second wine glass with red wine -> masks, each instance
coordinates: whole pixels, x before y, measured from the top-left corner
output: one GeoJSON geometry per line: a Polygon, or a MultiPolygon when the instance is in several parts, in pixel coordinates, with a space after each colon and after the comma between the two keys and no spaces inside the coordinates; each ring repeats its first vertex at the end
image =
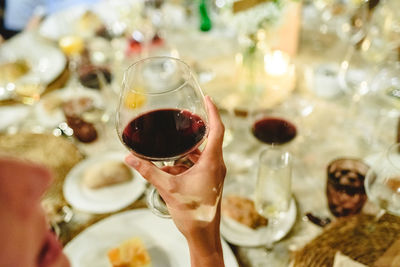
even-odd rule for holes
{"type": "MultiPolygon", "coordinates": [[[[125,72],[116,121],[116,128],[121,141],[134,155],[144,159],[170,165],[176,160],[196,150],[206,138],[208,133],[208,122],[203,93],[194,76],[189,66],[181,60],[170,57],[150,57],[139,61],[130,66],[125,72]]],[[[162,217],[169,217],[168,208],[153,187],[147,198],[149,208],[156,214],[162,217]]]]}
{"type": "Polygon", "coordinates": [[[292,122],[288,115],[289,112],[284,112],[280,110],[266,109],[262,110],[253,111],[251,118],[252,125],[251,126],[251,132],[256,139],[261,142],[273,146],[282,145],[286,144],[290,142],[297,136],[298,132],[296,125],[292,122]]]}

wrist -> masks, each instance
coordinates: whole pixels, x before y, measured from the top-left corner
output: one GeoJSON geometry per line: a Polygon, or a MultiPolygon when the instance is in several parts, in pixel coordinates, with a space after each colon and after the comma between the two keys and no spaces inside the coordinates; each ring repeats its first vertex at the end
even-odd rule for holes
{"type": "Polygon", "coordinates": [[[197,239],[187,239],[189,247],[191,262],[191,267],[222,267],[224,266],[222,246],[220,237],[219,232],[211,236],[202,236],[197,239]]]}
{"type": "Polygon", "coordinates": [[[223,258],[223,254],[221,241],[219,227],[219,223],[213,223],[206,227],[198,229],[190,232],[190,234],[186,235],[191,257],[191,267],[195,267],[199,266],[204,267],[219,267],[224,266],[223,258]]]}

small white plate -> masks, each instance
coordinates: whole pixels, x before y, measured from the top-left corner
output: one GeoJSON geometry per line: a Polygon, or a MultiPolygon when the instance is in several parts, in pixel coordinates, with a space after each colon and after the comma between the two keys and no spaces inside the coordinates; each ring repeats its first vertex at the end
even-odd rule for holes
{"type": "MultiPolygon", "coordinates": [[[[93,225],[82,232],[65,246],[64,251],[70,260],[72,267],[109,267],[110,265],[107,256],[107,251],[119,245],[124,241],[134,237],[140,238],[150,255],[153,267],[186,267],[190,266],[190,256],[186,241],[182,234],[178,231],[172,220],[164,219],[156,216],[149,209],[137,209],[116,214],[105,219],[93,225]]],[[[228,245],[222,239],[223,254],[226,267],[239,267],[234,255],[228,245]]]]}
{"type": "Polygon", "coordinates": [[[82,211],[98,214],[117,211],[129,205],[139,198],[143,193],[146,187],[146,181],[139,173],[131,168],[133,179],[129,182],[113,185],[98,189],[91,189],[87,188],[82,184],[83,174],[86,169],[94,164],[111,160],[119,160],[123,163],[126,153],[115,152],[99,156],[91,157],[77,164],[68,174],[64,182],[63,191],[66,200],[75,208],[82,211]]]}
{"type": "MultiPolygon", "coordinates": [[[[267,231],[269,231],[270,224],[267,226],[254,229],[248,227],[222,214],[221,221],[221,234],[227,241],[235,245],[253,247],[258,246],[267,245],[268,240],[265,240],[265,235],[267,231]]],[[[297,214],[297,209],[295,200],[292,198],[289,209],[276,223],[280,228],[272,234],[270,242],[273,243],[278,241],[287,235],[295,223],[297,214]]],[[[235,194],[249,199],[253,199],[251,191],[252,186],[244,183],[233,183],[224,187],[224,195],[226,196],[235,194]]]]}
{"type": "Polygon", "coordinates": [[[17,60],[26,60],[31,68],[29,72],[20,78],[28,80],[38,78],[43,85],[48,85],[53,81],[64,71],[67,62],[65,56],[59,48],[51,42],[47,41],[31,32],[25,32],[20,34],[19,34],[5,42],[0,48],[0,63],[14,62],[17,60]]]}
{"type": "Polygon", "coordinates": [[[74,90],[76,88],[67,88],[55,91],[43,97],[42,100],[35,105],[34,111],[36,116],[39,123],[44,126],[49,128],[58,126],[58,125],[66,120],[63,112],[61,108],[61,105],[50,112],[46,110],[44,106],[47,101],[51,101],[48,99],[55,98],[60,99],[64,102],[69,100],[83,97],[87,97],[93,100],[93,104],[95,107],[100,109],[104,107],[104,101],[100,93],[96,90],[91,89],[81,88],[74,90]]]}
{"type": "Polygon", "coordinates": [[[31,111],[30,107],[29,107],[25,105],[14,105],[10,106],[1,106],[0,109],[0,132],[5,131],[9,127],[14,125],[17,126],[25,119],[26,119],[31,111]]]}
{"type": "Polygon", "coordinates": [[[82,3],[67,7],[59,11],[57,11],[45,17],[39,28],[39,34],[44,37],[51,40],[56,41],[65,36],[79,34],[77,23],[84,13],[88,11],[92,12],[98,16],[107,28],[113,28],[114,25],[119,24],[119,27],[123,27],[121,22],[121,11],[125,9],[129,9],[130,15],[134,17],[140,14],[141,6],[144,1],[140,0],[121,0],[117,1],[98,1],[94,4],[88,3],[82,3]]]}

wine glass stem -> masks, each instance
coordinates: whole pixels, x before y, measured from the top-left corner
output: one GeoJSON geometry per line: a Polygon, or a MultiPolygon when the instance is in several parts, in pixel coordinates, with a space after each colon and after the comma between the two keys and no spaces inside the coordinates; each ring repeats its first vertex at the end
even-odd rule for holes
{"type": "Polygon", "coordinates": [[[384,209],[380,209],[379,211],[375,216],[374,221],[377,222],[379,221],[386,212],[384,209]]]}
{"type": "Polygon", "coordinates": [[[268,226],[262,234],[263,234],[263,240],[265,240],[265,242],[263,246],[264,247],[266,251],[271,251],[273,248],[274,243],[273,236],[275,232],[277,223],[278,223],[276,219],[273,219],[269,218],[268,226]]]}
{"type": "MultiPolygon", "coordinates": [[[[151,186],[150,190],[147,196],[147,202],[148,206],[153,213],[160,217],[165,218],[171,218],[170,214],[169,214],[167,205],[159,194],[156,188],[152,186],[151,186]]],[[[166,166],[172,166],[174,165],[174,161],[163,161],[159,167],[166,166]]],[[[158,166],[157,162],[154,163],[158,166]]]]}

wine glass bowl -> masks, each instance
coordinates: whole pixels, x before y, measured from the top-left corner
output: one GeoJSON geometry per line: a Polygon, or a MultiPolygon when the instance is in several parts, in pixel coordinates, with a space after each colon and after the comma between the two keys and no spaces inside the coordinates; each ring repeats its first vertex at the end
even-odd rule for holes
{"type": "MultiPolygon", "coordinates": [[[[176,160],[183,157],[198,148],[208,135],[208,122],[204,96],[189,66],[179,59],[170,57],[149,57],[136,62],[125,71],[116,120],[116,129],[121,142],[136,156],[146,160],[162,162],[166,165],[170,165],[176,160]]],[[[169,218],[168,209],[153,187],[147,199],[149,208],[157,215],[169,218]]]]}
{"type": "Polygon", "coordinates": [[[117,120],[117,131],[122,143],[136,156],[153,161],[172,161],[182,157],[194,150],[203,142],[207,134],[207,117],[203,94],[188,65],[178,59],[167,57],[154,57],[142,60],[132,65],[125,73],[118,111],[117,120]]]}
{"type": "Polygon", "coordinates": [[[288,116],[289,112],[282,112],[275,110],[264,110],[260,111],[255,111],[252,115],[251,134],[260,142],[269,145],[273,146],[280,145],[284,145],[292,141],[296,137],[298,133],[296,125],[292,121],[288,116]]]}
{"type": "Polygon", "coordinates": [[[400,217],[400,143],[389,146],[388,150],[380,156],[367,173],[365,181],[365,187],[368,198],[380,208],[384,211],[400,217]]]}
{"type": "Polygon", "coordinates": [[[273,148],[263,150],[260,154],[255,193],[255,205],[258,212],[262,215],[271,220],[276,220],[289,209],[290,202],[292,198],[291,186],[292,168],[292,162],[290,153],[281,149],[273,148]]]}
{"type": "Polygon", "coordinates": [[[275,240],[275,236],[279,233],[285,232],[285,221],[289,222],[293,220],[293,214],[295,217],[295,210],[291,187],[292,181],[292,157],[289,152],[277,147],[271,147],[261,151],[259,158],[259,164],[257,174],[256,185],[254,194],[255,196],[255,207],[258,213],[268,219],[268,226],[263,233],[262,238],[265,242],[266,248],[271,248],[275,240]]]}

